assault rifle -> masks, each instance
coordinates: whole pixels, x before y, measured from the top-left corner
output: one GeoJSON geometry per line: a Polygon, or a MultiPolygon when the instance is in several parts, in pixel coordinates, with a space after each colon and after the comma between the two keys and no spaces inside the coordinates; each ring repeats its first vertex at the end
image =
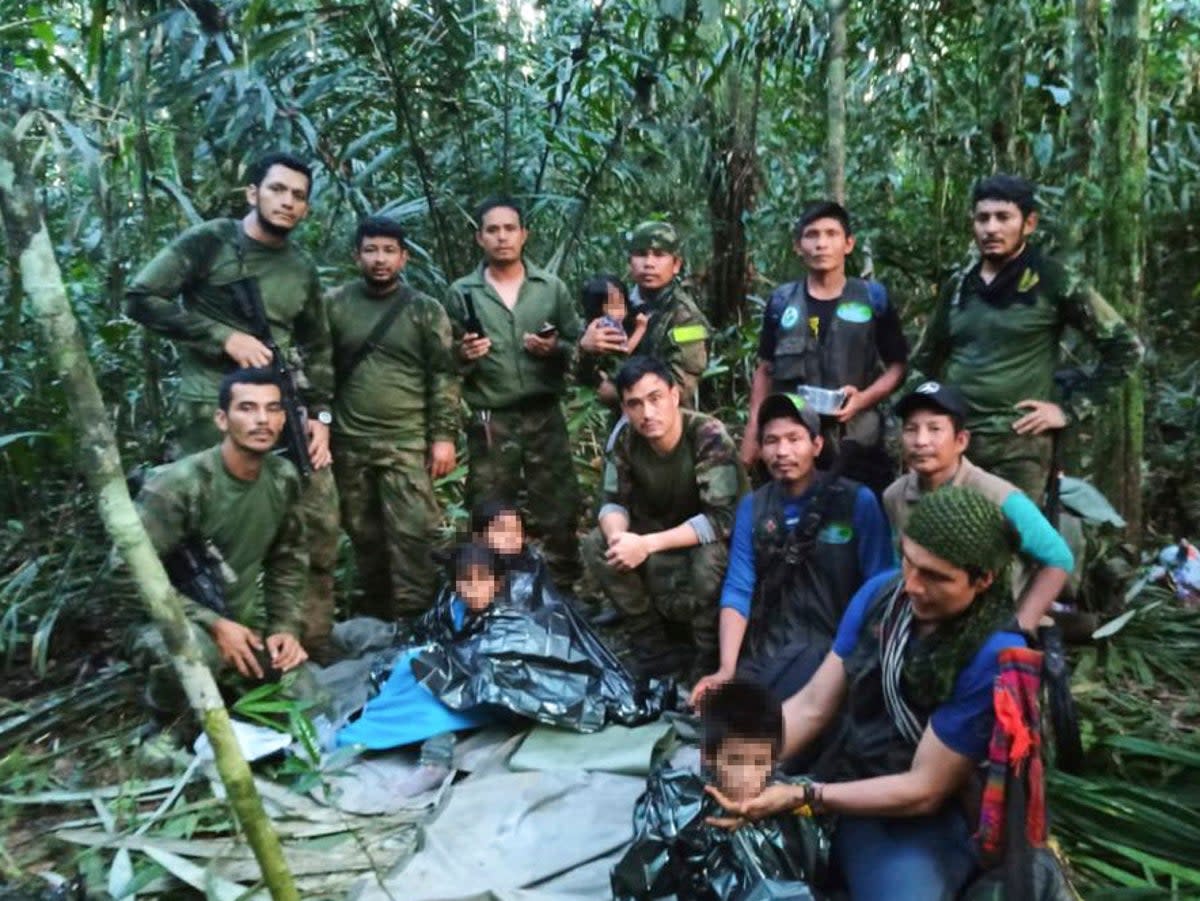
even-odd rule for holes
{"type": "Polygon", "coordinates": [[[280,388],[286,419],[284,431],[277,449],[294,464],[304,479],[310,477],[314,470],[308,447],[306,410],[299,397],[295,381],[281,350],[273,338],[256,278],[247,277],[231,282],[228,287],[232,295],[234,310],[249,326],[248,332],[262,342],[272,354],[270,367],[280,388]]]}
{"type": "Polygon", "coordinates": [[[470,291],[463,291],[461,295],[465,308],[464,333],[474,333],[478,338],[486,337],[486,333],[476,311],[474,301],[470,291]]]}
{"type": "Polygon", "coordinates": [[[187,597],[221,616],[227,616],[226,587],[236,580],[228,565],[212,541],[192,538],[186,540],[170,551],[162,555],[161,560],[172,585],[187,597]]]}

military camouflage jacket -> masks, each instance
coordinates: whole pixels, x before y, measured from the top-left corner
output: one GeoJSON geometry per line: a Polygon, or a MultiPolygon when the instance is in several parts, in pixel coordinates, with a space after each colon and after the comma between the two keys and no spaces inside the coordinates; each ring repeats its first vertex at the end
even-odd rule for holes
{"type": "MultiPolygon", "coordinates": [[[[226,604],[230,619],[268,634],[286,632],[299,636],[302,597],[308,574],[308,555],[302,518],[297,506],[301,487],[298,471],[284,458],[268,454],[258,479],[250,483],[233,477],[225,468],[218,445],[157,469],[149,477],[136,499],[141,519],[158,554],[164,554],[188,539],[211,540],[236,578],[226,586],[226,604]]],[[[206,628],[219,618],[215,612],[189,599],[185,599],[187,615],[198,625],[206,628]]]]}
{"type": "Polygon", "coordinates": [[[1015,295],[1003,303],[987,302],[977,292],[979,263],[962,270],[946,288],[913,357],[914,368],[927,376],[955,385],[962,391],[971,409],[966,425],[976,433],[1010,434],[1012,423],[1024,413],[1013,406],[1024,399],[1055,400],[1054,374],[1059,358],[1059,343],[1065,326],[1079,330],[1095,347],[1100,364],[1086,380],[1082,400],[1100,403],[1110,389],[1125,379],[1141,357],[1141,344],[1128,326],[1106,301],[1073,271],[1031,248],[1009,264],[1023,267],[1022,271],[1007,274],[1015,282],[1015,295]]]}
{"type": "Polygon", "coordinates": [[[707,415],[685,410],[682,436],[678,445],[666,455],[660,455],[629,424],[622,428],[615,441],[604,471],[600,517],[612,511],[628,515],[632,531],[642,533],[661,531],[686,523],[692,526],[702,543],[729,540],[738,501],[747,489],[746,478],[738,458],[737,447],[720,421],[707,415]]]}
{"type": "Polygon", "coordinates": [[[329,334],[315,266],[304,252],[289,242],[280,247],[267,246],[247,236],[239,220],[218,219],[192,227],[162,250],[138,273],[126,294],[128,316],[179,344],[181,379],[179,398],[213,404],[222,375],[235,365],[224,353],[223,345],[232,333],[247,330],[247,323],[236,314],[227,285],[244,277],[257,277],[272,335],[293,367],[304,372],[298,383],[311,413],[329,408],[333,379],[329,334]]]}
{"type": "Polygon", "coordinates": [[[333,431],[340,438],[387,439],[401,449],[423,451],[431,441],[455,441],[459,429],[460,382],[451,347],[451,326],[444,307],[432,298],[401,284],[385,296],[370,295],[360,278],[331,292],[325,300],[334,352],[336,383],[333,431]],[[368,354],[349,373],[349,364],[393,303],[400,303],[399,313],[368,354]]]}
{"type": "Polygon", "coordinates": [[[680,385],[685,407],[694,408],[699,382],[708,364],[708,341],[712,329],[695,301],[685,288],[676,281],[664,289],[652,300],[643,297],[639,289],[635,287],[630,299],[633,307],[643,304],[649,316],[648,329],[633,354],[653,357],[667,364],[680,385]]]}

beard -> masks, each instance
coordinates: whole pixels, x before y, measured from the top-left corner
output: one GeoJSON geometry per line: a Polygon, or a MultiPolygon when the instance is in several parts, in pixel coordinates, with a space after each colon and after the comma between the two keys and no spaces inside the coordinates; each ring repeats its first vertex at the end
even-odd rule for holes
{"type": "Polygon", "coordinates": [[[256,207],[255,210],[256,219],[261,229],[268,234],[278,238],[286,238],[295,226],[282,226],[271,222],[262,215],[261,210],[256,207]]]}
{"type": "Polygon", "coordinates": [[[381,279],[367,273],[363,273],[363,277],[368,289],[375,293],[387,293],[398,283],[399,273],[395,272],[389,277],[381,279]]]}

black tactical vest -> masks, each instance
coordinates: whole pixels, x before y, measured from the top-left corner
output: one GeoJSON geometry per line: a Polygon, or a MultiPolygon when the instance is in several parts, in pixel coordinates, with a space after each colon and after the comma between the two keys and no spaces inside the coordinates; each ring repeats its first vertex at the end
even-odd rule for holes
{"type": "Polygon", "coordinates": [[[853,523],[858,483],[840,477],[832,482],[823,475],[797,526],[789,530],[785,521],[785,495],[780,485],[773,480],[755,491],[752,503],[756,583],[745,643],[743,672],[771,688],[786,679],[786,671],[798,657],[820,660],[828,651],[846,607],[863,580],[858,557],[858,540],[853,523]],[[815,510],[821,513],[819,520],[812,517],[815,510]]]}
{"type": "MultiPolygon", "coordinates": [[[[847,279],[834,315],[829,320],[829,334],[819,341],[810,328],[804,278],[791,284],[788,301],[780,317],[773,367],[773,392],[792,391],[802,385],[832,389],[848,385],[864,389],[877,378],[881,370],[876,341],[876,319],[867,281],[852,277],[847,279]]],[[[860,413],[846,426],[846,436],[865,446],[875,446],[882,438],[882,417],[876,409],[860,413]]]]}

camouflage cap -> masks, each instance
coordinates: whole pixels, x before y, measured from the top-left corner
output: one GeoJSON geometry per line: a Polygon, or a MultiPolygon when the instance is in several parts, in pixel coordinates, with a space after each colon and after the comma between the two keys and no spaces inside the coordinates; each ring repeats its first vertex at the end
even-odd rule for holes
{"type": "Polygon", "coordinates": [[[644,252],[651,249],[663,250],[678,255],[680,246],[680,237],[674,226],[667,222],[661,221],[648,221],[640,224],[625,234],[630,254],[644,252]]]}

